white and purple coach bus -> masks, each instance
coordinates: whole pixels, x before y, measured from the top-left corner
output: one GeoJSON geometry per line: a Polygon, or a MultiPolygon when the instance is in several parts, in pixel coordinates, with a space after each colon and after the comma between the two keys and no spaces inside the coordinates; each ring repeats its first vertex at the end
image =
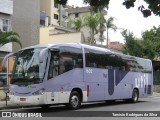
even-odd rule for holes
{"type": "Polygon", "coordinates": [[[71,109],[78,109],[81,105],[82,102],[102,101],[123,99],[124,100],[129,100],[133,102],[137,102],[139,97],[146,97],[152,95],[153,89],[153,77],[152,64],[151,60],[135,57],[113,52],[107,49],[81,44],[71,43],[69,44],[59,44],[37,45],[26,48],[20,50],[16,53],[7,55],[4,59],[4,62],[10,56],[15,56],[15,62],[10,84],[9,96],[10,100],[13,104],[26,105],[38,105],[43,108],[47,108],[51,105],[58,104],[63,104],[67,105],[71,109]]]}

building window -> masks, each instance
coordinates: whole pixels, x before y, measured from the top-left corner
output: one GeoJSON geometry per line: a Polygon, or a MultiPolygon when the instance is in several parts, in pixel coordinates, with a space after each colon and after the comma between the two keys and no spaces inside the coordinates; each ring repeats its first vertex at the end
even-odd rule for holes
{"type": "Polygon", "coordinates": [[[76,13],[75,16],[75,18],[79,17],[79,13],[76,13]]]}
{"type": "Polygon", "coordinates": [[[1,30],[6,32],[9,31],[9,20],[5,19],[1,19],[0,22],[0,28],[1,30]]]}
{"type": "Polygon", "coordinates": [[[58,15],[56,14],[54,14],[54,19],[58,20],[58,15]]]}
{"type": "Polygon", "coordinates": [[[57,8],[58,8],[58,4],[54,1],[54,7],[57,8]]]}

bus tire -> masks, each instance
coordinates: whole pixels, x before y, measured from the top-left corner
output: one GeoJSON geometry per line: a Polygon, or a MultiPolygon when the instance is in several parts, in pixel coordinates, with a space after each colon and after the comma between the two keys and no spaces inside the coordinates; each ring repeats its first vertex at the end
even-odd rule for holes
{"type": "Polygon", "coordinates": [[[138,102],[139,96],[138,90],[136,89],[134,89],[132,93],[132,95],[131,102],[134,103],[138,102]]]}
{"type": "Polygon", "coordinates": [[[68,105],[67,105],[70,110],[78,110],[76,109],[80,108],[81,104],[81,99],[80,94],[76,91],[72,91],[74,92],[71,92],[68,105]]]}

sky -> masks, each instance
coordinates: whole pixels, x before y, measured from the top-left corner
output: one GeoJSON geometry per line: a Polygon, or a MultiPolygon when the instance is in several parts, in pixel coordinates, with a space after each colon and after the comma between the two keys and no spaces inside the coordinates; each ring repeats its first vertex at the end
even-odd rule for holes
{"type": "MultiPolygon", "coordinates": [[[[152,13],[152,15],[147,18],[144,18],[142,13],[139,10],[138,12],[138,7],[142,5],[143,5],[147,8],[148,5],[144,2],[143,1],[145,0],[136,0],[135,6],[134,8],[126,9],[124,5],[122,5],[122,4],[124,0],[110,0],[109,6],[108,13],[106,17],[106,18],[111,17],[112,17],[116,18],[114,22],[115,25],[119,28],[127,29],[132,32],[134,33],[135,37],[141,38],[141,34],[143,31],[151,29],[153,26],[157,26],[156,27],[160,25],[160,17],[156,16],[152,13]]],[[[110,41],[118,41],[122,43],[124,43],[123,37],[122,37],[121,33],[122,29],[118,29],[117,32],[109,31],[109,37],[110,41]]],[[[82,0],[76,0],[76,3],[75,0],[68,0],[68,4],[71,5],[77,6],[81,7],[84,6],[82,0]]],[[[106,37],[106,33],[104,33],[105,35],[106,37]]]]}

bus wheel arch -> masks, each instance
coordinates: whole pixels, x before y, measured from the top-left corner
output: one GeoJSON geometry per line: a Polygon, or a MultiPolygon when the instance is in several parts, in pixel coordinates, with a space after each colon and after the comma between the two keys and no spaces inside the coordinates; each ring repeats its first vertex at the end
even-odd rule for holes
{"type": "Polygon", "coordinates": [[[83,94],[81,89],[79,88],[74,88],[73,90],[72,88],[71,94],[70,92],[69,103],[67,105],[68,108],[72,110],[76,110],[77,109],[81,106],[81,102],[83,101],[83,94]]]}
{"type": "Polygon", "coordinates": [[[134,103],[138,102],[139,96],[139,89],[138,88],[134,88],[132,94],[131,102],[134,103]]]}
{"type": "Polygon", "coordinates": [[[80,95],[81,99],[81,103],[83,100],[83,93],[81,89],[79,88],[73,88],[71,92],[72,94],[73,91],[77,91],[80,95]]]}

